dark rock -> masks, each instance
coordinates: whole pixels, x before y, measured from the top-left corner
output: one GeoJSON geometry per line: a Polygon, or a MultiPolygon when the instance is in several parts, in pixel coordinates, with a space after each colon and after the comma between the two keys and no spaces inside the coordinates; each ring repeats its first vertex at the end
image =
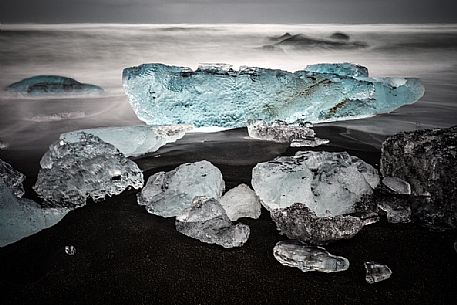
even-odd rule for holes
{"type": "Polygon", "coordinates": [[[350,36],[348,34],[341,32],[334,32],[334,33],[330,35],[331,40],[332,39],[343,40],[350,40],[350,36]]]}
{"type": "Polygon", "coordinates": [[[446,129],[420,130],[411,132],[401,133],[388,138],[382,145],[381,166],[381,173],[385,176],[397,177],[408,182],[411,186],[412,198],[398,204],[411,205],[412,219],[434,229],[457,228],[457,126],[446,129]]]}

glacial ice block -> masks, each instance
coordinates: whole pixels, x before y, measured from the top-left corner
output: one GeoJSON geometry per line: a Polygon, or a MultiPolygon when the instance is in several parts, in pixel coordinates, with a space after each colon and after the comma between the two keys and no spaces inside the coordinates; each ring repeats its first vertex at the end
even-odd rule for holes
{"type": "Polygon", "coordinates": [[[10,85],[5,90],[9,92],[14,92],[26,95],[42,95],[65,94],[103,93],[103,89],[98,86],[79,82],[72,78],[55,75],[38,75],[32,77],[23,79],[10,85]]]}
{"type": "Polygon", "coordinates": [[[350,264],[347,258],[333,255],[321,247],[316,247],[308,246],[300,242],[291,240],[292,241],[281,241],[276,244],[273,250],[273,254],[276,260],[286,266],[298,268],[304,272],[316,271],[328,273],[333,272],[339,272],[347,270],[350,264]]]}
{"type": "Polygon", "coordinates": [[[10,244],[30,235],[34,234],[59,222],[71,209],[59,207],[57,208],[43,207],[31,200],[23,198],[18,198],[13,194],[13,190],[9,188],[6,184],[0,181],[0,247],[10,244]]]}
{"type": "Polygon", "coordinates": [[[193,126],[185,125],[153,126],[142,125],[132,126],[113,127],[99,128],[79,130],[62,134],[59,138],[68,142],[78,141],[82,132],[96,136],[105,142],[113,145],[122,153],[126,156],[139,156],[147,153],[151,153],[156,151],[165,144],[174,142],[184,136],[186,132],[191,130],[193,126]]]}
{"type": "Polygon", "coordinates": [[[206,160],[194,163],[185,163],[173,170],[168,172],[160,172],[156,173],[149,178],[145,186],[138,195],[138,205],[144,205],[149,213],[165,217],[174,217],[182,214],[185,209],[192,206],[192,201],[195,197],[204,196],[211,198],[220,199],[225,188],[225,183],[222,178],[222,174],[219,169],[206,160]]]}
{"type": "Polygon", "coordinates": [[[22,183],[25,179],[25,175],[21,173],[16,170],[8,163],[0,159],[0,183],[4,183],[7,187],[11,189],[15,196],[20,197],[24,196],[24,188],[22,183]]]}
{"type": "Polygon", "coordinates": [[[112,145],[103,141],[98,137],[81,132],[79,140],[75,138],[70,141],[60,140],[50,146],[49,151],[44,154],[41,160],[41,166],[34,189],[47,203],[53,206],[79,207],[85,204],[88,197],[96,201],[104,199],[105,197],[119,194],[129,187],[140,189],[143,185],[144,181],[142,172],[135,163],[127,158],[112,145]]]}
{"type": "Polygon", "coordinates": [[[286,208],[296,203],[304,204],[319,217],[324,216],[335,216],[355,212],[355,204],[365,195],[370,195],[379,182],[379,176],[376,169],[360,159],[345,152],[328,152],[298,151],[295,156],[284,156],[278,157],[271,161],[259,163],[253,168],[252,177],[252,186],[265,208],[269,211],[286,208]]]}
{"type": "Polygon", "coordinates": [[[216,199],[205,197],[197,197],[193,199],[191,207],[187,208],[182,214],[177,217],[175,223],[177,231],[183,234],[209,244],[216,244],[226,248],[240,247],[246,242],[249,237],[250,231],[249,227],[244,224],[232,224],[224,209],[216,199]]]}
{"type": "MultiPolygon", "coordinates": [[[[280,70],[242,66],[237,72],[229,65],[204,65],[194,71],[189,68],[156,64],[145,64],[137,67],[127,68],[123,70],[123,85],[132,107],[139,119],[151,125],[190,124],[198,127],[213,126],[233,128],[246,126],[247,121],[260,119],[269,122],[280,120],[291,123],[297,120],[316,122],[341,120],[371,116],[381,113],[390,112],[403,105],[414,103],[424,94],[424,88],[418,79],[410,78],[379,78],[357,77],[324,73],[315,73],[304,70],[293,73],[280,70]]],[[[333,69],[342,75],[344,71],[353,69],[345,64],[340,69],[336,64],[333,69]]],[[[354,69],[360,72],[344,72],[348,74],[362,74],[362,68],[354,65],[354,69]]]]}

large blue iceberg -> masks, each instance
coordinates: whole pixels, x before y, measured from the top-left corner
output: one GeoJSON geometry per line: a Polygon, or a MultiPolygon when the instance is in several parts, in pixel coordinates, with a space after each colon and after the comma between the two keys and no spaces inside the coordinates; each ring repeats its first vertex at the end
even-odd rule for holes
{"type": "Polygon", "coordinates": [[[93,94],[102,93],[103,89],[98,86],[79,82],[72,78],[55,75],[39,75],[23,79],[10,85],[6,89],[6,91],[19,93],[26,95],[41,95],[64,94],[93,94]]]}
{"type": "Polygon", "coordinates": [[[226,64],[202,65],[194,71],[189,68],[159,64],[147,64],[124,69],[123,74],[123,85],[132,106],[139,119],[151,125],[192,124],[198,127],[215,126],[230,128],[244,127],[249,119],[258,119],[270,122],[277,120],[282,120],[290,123],[299,120],[314,122],[332,121],[366,117],[393,111],[403,105],[414,103],[424,95],[424,88],[417,78],[369,78],[367,68],[345,63],[315,66],[293,73],[288,71],[243,66],[237,71],[226,64]]]}

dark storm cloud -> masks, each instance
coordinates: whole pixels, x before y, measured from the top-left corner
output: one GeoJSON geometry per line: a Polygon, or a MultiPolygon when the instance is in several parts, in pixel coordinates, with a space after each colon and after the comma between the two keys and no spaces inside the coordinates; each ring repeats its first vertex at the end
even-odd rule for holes
{"type": "Polygon", "coordinates": [[[435,22],[457,22],[457,1],[453,0],[230,0],[118,0],[0,0],[0,22],[7,23],[32,22],[48,23],[65,22],[161,23],[234,23],[238,22],[257,23],[408,23],[435,22]]]}

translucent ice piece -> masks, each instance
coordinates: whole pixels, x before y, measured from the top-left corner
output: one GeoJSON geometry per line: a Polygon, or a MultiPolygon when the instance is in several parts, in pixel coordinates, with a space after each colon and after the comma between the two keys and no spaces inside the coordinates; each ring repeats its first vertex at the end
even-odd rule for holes
{"type": "Polygon", "coordinates": [[[61,207],[57,208],[43,208],[38,204],[31,200],[14,196],[11,189],[7,187],[4,183],[0,181],[0,247],[4,246],[36,233],[57,223],[70,211],[70,209],[61,207]]]}
{"type": "Polygon", "coordinates": [[[156,173],[149,178],[145,186],[138,195],[138,204],[144,205],[149,213],[165,217],[174,217],[179,215],[187,208],[191,207],[193,198],[200,196],[219,199],[222,195],[225,188],[225,183],[222,178],[222,174],[219,169],[207,161],[203,160],[195,163],[186,163],[169,172],[160,172],[156,173]]]}
{"type": "Polygon", "coordinates": [[[4,183],[7,187],[11,189],[15,196],[20,197],[24,196],[24,188],[22,183],[25,179],[25,175],[21,173],[16,170],[8,163],[0,159],[0,183],[4,183]]]}
{"type": "Polygon", "coordinates": [[[251,189],[245,184],[241,184],[236,187],[231,189],[225,193],[219,201],[222,206],[225,210],[228,216],[231,221],[235,221],[242,217],[248,217],[256,219],[260,216],[261,212],[261,206],[260,201],[255,192],[251,189]]]}
{"type": "Polygon", "coordinates": [[[51,145],[48,152],[41,158],[41,166],[34,189],[36,193],[51,205],[58,206],[66,206],[74,208],[85,204],[88,197],[96,201],[104,199],[105,197],[119,194],[129,187],[137,189],[141,188],[144,182],[142,172],[135,163],[127,158],[112,145],[104,142],[99,138],[89,134],[81,133],[80,138],[67,141],[62,139],[51,145]]]}
{"type": "Polygon", "coordinates": [[[347,270],[350,264],[346,258],[339,256],[332,255],[322,247],[311,247],[296,241],[279,241],[273,249],[273,254],[277,261],[286,266],[299,268],[302,272],[316,271],[328,273],[333,272],[339,272],[347,270]]]}
{"type": "Polygon", "coordinates": [[[68,142],[78,141],[82,132],[96,136],[105,142],[113,145],[122,153],[126,156],[137,156],[157,151],[162,146],[168,143],[171,143],[183,137],[187,131],[189,131],[194,127],[186,125],[154,126],[141,125],[137,126],[132,126],[112,127],[88,129],[80,130],[62,134],[60,138],[68,142]]]}
{"type": "Polygon", "coordinates": [[[252,186],[264,206],[270,211],[288,207],[295,203],[303,203],[318,216],[335,216],[354,212],[354,206],[365,194],[371,194],[380,181],[377,170],[357,157],[351,156],[346,152],[338,153],[305,151],[307,152],[297,152],[295,156],[286,156],[278,157],[271,161],[257,164],[253,169],[252,180],[252,186]]]}
{"type": "Polygon", "coordinates": [[[241,247],[246,242],[249,236],[250,230],[248,226],[243,224],[232,224],[224,209],[216,199],[205,197],[196,197],[192,202],[192,206],[184,211],[180,216],[176,217],[175,225],[178,232],[206,243],[220,245],[225,248],[241,247]]]}

